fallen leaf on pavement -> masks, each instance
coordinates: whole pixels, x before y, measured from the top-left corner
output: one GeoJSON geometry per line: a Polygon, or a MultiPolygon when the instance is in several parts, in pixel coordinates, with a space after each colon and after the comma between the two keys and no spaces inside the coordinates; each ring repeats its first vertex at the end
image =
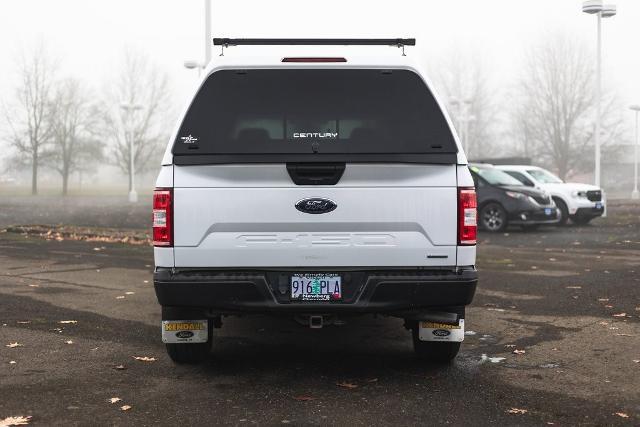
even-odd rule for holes
{"type": "Polygon", "coordinates": [[[132,356],[135,360],[147,362],[152,362],[157,360],[153,357],[141,356],[132,356]]]}
{"type": "Polygon", "coordinates": [[[351,383],[346,382],[336,383],[337,386],[348,389],[354,389],[358,387],[358,385],[351,383]]]}
{"type": "Polygon", "coordinates": [[[62,320],[57,323],[61,324],[75,324],[78,322],[75,320],[62,320]]]}
{"type": "Polygon", "coordinates": [[[623,313],[619,313],[611,315],[614,317],[625,317],[626,315],[626,314],[624,311],[623,313]]]}
{"type": "Polygon", "coordinates": [[[524,350],[514,349],[512,353],[517,355],[521,354],[525,354],[527,352],[524,350]]]}
{"type": "Polygon", "coordinates": [[[131,409],[132,407],[129,405],[124,405],[119,408],[123,411],[127,411],[131,409]]]}
{"type": "Polygon", "coordinates": [[[117,365],[112,367],[114,368],[112,369],[119,370],[126,370],[127,368],[123,365],[117,365]]]}
{"type": "Polygon", "coordinates": [[[518,415],[525,414],[529,411],[525,409],[516,408],[512,408],[508,410],[505,412],[512,414],[516,414],[518,415]]]}
{"type": "Polygon", "coordinates": [[[108,398],[108,402],[112,404],[116,403],[122,400],[121,398],[117,397],[113,397],[109,399],[108,398]]]}
{"type": "Polygon", "coordinates": [[[293,397],[293,399],[299,401],[309,401],[314,400],[314,398],[310,396],[297,396],[293,397]]]}
{"type": "Polygon", "coordinates": [[[613,414],[616,415],[622,418],[629,418],[629,415],[625,413],[621,412],[617,412],[613,414]]]}
{"type": "Polygon", "coordinates": [[[2,420],[0,420],[0,427],[16,426],[23,425],[27,425],[32,418],[32,416],[18,416],[14,417],[8,417],[2,420]]]}
{"type": "Polygon", "coordinates": [[[21,347],[24,345],[17,342],[12,342],[14,343],[10,343],[6,345],[6,347],[13,348],[17,347],[21,347]]]}

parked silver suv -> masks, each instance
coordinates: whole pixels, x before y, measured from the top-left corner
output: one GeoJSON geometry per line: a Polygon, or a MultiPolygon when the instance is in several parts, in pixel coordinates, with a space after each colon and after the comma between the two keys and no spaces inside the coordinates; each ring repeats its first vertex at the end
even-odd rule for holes
{"type": "MultiPolygon", "coordinates": [[[[210,65],[167,148],[154,194],[153,221],[156,293],[162,308],[162,337],[174,362],[196,362],[206,357],[214,340],[213,329],[221,326],[223,317],[239,314],[267,313],[301,318],[312,328],[319,328],[335,317],[378,313],[403,318],[412,335],[417,356],[436,361],[453,360],[464,337],[465,306],[471,302],[476,288],[476,194],[466,159],[449,120],[419,67],[405,55],[370,58],[261,58],[222,56],[210,65]]],[[[243,42],[226,39],[229,46],[243,42]]],[[[280,39],[270,44],[286,44],[280,39]]]]}

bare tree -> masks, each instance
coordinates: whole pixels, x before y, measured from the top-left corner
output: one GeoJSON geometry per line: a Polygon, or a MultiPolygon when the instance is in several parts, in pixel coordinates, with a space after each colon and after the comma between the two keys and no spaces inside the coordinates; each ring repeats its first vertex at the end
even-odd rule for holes
{"type": "Polygon", "coordinates": [[[96,106],[91,103],[88,92],[77,79],[67,78],[59,83],[55,92],[52,107],[52,143],[45,153],[46,164],[52,167],[62,176],[62,194],[67,195],[69,178],[72,173],[85,170],[102,157],[102,148],[97,134],[98,118],[96,106]]]}
{"type": "Polygon", "coordinates": [[[160,71],[142,54],[127,50],[124,56],[122,71],[108,92],[103,123],[106,133],[113,142],[112,158],[114,162],[129,178],[129,191],[132,189],[131,155],[133,154],[136,173],[142,172],[149,166],[150,160],[161,157],[162,149],[160,145],[167,137],[166,117],[170,97],[166,74],[160,71]],[[130,151],[133,144],[133,153],[130,151]]]}
{"type": "Polygon", "coordinates": [[[36,195],[38,191],[38,169],[42,162],[41,154],[43,150],[50,141],[52,133],[50,105],[51,106],[52,93],[56,78],[57,68],[56,62],[50,58],[44,45],[41,43],[29,54],[23,52],[18,61],[18,70],[20,74],[19,86],[16,90],[16,98],[15,103],[5,109],[4,113],[8,127],[9,142],[17,151],[18,159],[30,165],[32,172],[32,194],[36,195]]]}
{"type": "MultiPolygon", "coordinates": [[[[562,179],[576,170],[589,170],[588,165],[592,159],[592,150],[587,148],[592,144],[594,129],[595,102],[594,95],[594,62],[585,45],[575,41],[563,35],[555,35],[527,52],[525,64],[525,71],[518,84],[514,99],[518,100],[512,118],[516,137],[522,142],[523,152],[538,162],[552,167],[562,179]]],[[[617,113],[615,96],[606,93],[602,113],[603,144],[612,141],[620,136],[622,121],[617,113]]]]}
{"type": "Polygon", "coordinates": [[[480,58],[462,53],[460,48],[448,49],[452,53],[444,60],[439,62],[440,71],[435,74],[437,83],[441,91],[445,96],[448,103],[447,107],[457,130],[465,145],[467,157],[476,158],[490,156],[497,150],[496,137],[498,129],[499,116],[495,101],[497,90],[493,87],[480,58]]]}

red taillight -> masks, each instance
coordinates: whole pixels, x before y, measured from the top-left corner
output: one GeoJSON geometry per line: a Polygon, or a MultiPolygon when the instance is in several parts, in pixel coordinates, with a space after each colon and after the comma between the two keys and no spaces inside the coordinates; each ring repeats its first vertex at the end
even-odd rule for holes
{"type": "Polygon", "coordinates": [[[475,245],[477,241],[477,200],[475,188],[458,188],[458,245],[475,245]]]}
{"type": "Polygon", "coordinates": [[[340,57],[286,57],[282,59],[282,62],[305,63],[319,63],[340,62],[347,62],[346,58],[340,57]]]}
{"type": "Polygon", "coordinates": [[[173,189],[155,189],[153,196],[153,245],[167,247],[173,246],[173,220],[172,216],[173,210],[172,203],[173,189]]]}

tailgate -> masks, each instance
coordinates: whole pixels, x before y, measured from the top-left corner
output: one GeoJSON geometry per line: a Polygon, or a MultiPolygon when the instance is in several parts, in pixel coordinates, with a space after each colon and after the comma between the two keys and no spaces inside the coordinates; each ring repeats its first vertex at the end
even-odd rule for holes
{"type": "Polygon", "coordinates": [[[366,164],[348,164],[338,184],[326,186],[301,186],[293,183],[284,164],[234,164],[226,165],[174,166],[174,248],[176,267],[372,267],[449,266],[456,265],[457,213],[456,165],[366,164]],[[310,214],[298,211],[294,205],[304,198],[326,198],[338,205],[333,211],[322,214],[310,214]]]}

